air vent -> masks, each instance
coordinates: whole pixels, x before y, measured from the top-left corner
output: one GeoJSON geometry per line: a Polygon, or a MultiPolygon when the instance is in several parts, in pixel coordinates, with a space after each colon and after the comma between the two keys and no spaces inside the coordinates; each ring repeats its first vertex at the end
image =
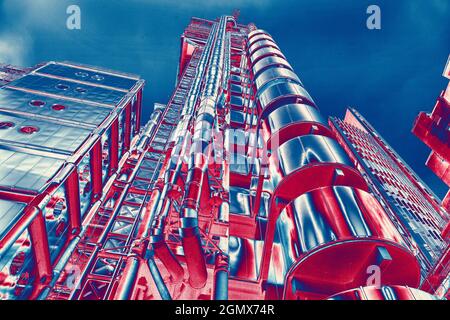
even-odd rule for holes
{"type": "Polygon", "coordinates": [[[58,84],[57,83],[56,88],[61,90],[65,90],[69,89],[69,86],[64,84],[58,84]]]}
{"type": "Polygon", "coordinates": [[[8,129],[13,127],[16,125],[12,122],[6,121],[2,122],[0,122],[0,130],[8,129]]]}
{"type": "Polygon", "coordinates": [[[90,75],[88,73],[84,72],[77,72],[74,74],[78,77],[82,78],[86,78],[90,75]]]}
{"type": "Polygon", "coordinates": [[[104,77],[100,75],[96,74],[97,75],[94,75],[91,77],[93,80],[100,81],[104,80],[104,77]]]}
{"type": "Polygon", "coordinates": [[[29,105],[36,107],[43,107],[45,104],[45,102],[41,100],[31,100],[29,103],[29,105]]]}
{"type": "Polygon", "coordinates": [[[67,108],[63,105],[59,104],[54,104],[52,107],[53,110],[57,111],[61,111],[67,108]]]}
{"type": "Polygon", "coordinates": [[[39,128],[34,126],[23,126],[25,127],[21,127],[19,131],[24,134],[31,134],[35,133],[39,131],[39,128]]]}

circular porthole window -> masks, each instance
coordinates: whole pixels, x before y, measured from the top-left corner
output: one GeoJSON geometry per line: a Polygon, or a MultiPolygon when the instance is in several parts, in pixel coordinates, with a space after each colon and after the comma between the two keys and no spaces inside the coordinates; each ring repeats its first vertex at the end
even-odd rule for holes
{"type": "Polygon", "coordinates": [[[67,108],[63,105],[59,104],[54,104],[52,107],[53,110],[57,111],[61,111],[67,108]]]}
{"type": "Polygon", "coordinates": [[[104,80],[104,77],[100,75],[96,74],[97,75],[94,75],[91,77],[93,80],[100,81],[104,80]]]}
{"type": "Polygon", "coordinates": [[[37,107],[43,107],[45,104],[45,102],[41,100],[31,100],[29,103],[30,106],[37,107]]]}
{"type": "Polygon", "coordinates": [[[0,122],[0,129],[8,129],[13,127],[16,125],[12,122],[8,121],[2,121],[4,122],[0,122]]]}
{"type": "Polygon", "coordinates": [[[90,75],[88,73],[84,72],[83,72],[79,71],[81,72],[77,72],[74,74],[78,77],[82,78],[86,78],[90,75]]]}
{"type": "Polygon", "coordinates": [[[87,92],[88,91],[84,88],[78,87],[74,90],[77,92],[83,94],[87,92]]]}
{"type": "Polygon", "coordinates": [[[60,90],[65,90],[69,89],[69,86],[64,84],[58,84],[57,83],[56,88],[60,90]]]}
{"type": "Polygon", "coordinates": [[[39,131],[39,128],[38,128],[34,126],[23,126],[25,127],[21,127],[19,131],[24,134],[31,134],[35,133],[39,131]]]}

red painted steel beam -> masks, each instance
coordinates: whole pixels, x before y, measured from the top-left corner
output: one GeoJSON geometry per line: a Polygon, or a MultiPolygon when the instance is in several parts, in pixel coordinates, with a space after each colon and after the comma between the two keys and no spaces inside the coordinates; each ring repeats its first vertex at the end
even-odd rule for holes
{"type": "Polygon", "coordinates": [[[102,183],[103,185],[102,178],[102,149],[101,142],[100,140],[95,143],[90,153],[91,158],[90,159],[91,170],[92,184],[92,202],[94,202],[101,198],[102,192],[102,183]]]}
{"type": "MultiPolygon", "coordinates": [[[[32,295],[29,299],[35,299],[42,289],[51,281],[52,273],[52,268],[50,258],[49,246],[47,236],[46,226],[45,223],[45,219],[41,212],[39,212],[29,226],[29,230],[30,236],[32,243],[32,247],[35,260],[36,264],[36,270],[35,268],[36,275],[35,284],[35,288],[32,295]]],[[[38,210],[36,207],[31,210],[38,210]]]]}

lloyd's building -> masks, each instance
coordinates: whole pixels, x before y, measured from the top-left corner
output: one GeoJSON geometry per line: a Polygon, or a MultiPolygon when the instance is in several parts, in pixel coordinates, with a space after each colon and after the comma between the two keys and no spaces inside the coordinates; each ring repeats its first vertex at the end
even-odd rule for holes
{"type": "Polygon", "coordinates": [[[271,34],[251,24],[241,25],[234,16],[223,16],[214,20],[193,18],[182,34],[177,83],[172,95],[165,104],[155,104],[151,119],[141,119],[143,80],[134,75],[68,62],[48,62],[29,69],[0,65],[0,299],[77,299],[81,300],[130,299],[148,300],[155,299],[235,300],[240,299],[326,299],[377,300],[440,299],[448,296],[448,213],[440,201],[356,110],[349,108],[344,120],[323,116],[271,34]]]}

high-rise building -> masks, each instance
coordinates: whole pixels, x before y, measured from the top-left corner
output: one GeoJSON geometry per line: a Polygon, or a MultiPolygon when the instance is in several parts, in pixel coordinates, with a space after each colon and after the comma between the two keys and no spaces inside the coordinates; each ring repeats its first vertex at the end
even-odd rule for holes
{"type": "MultiPolygon", "coordinates": [[[[431,169],[447,186],[450,186],[450,81],[448,86],[441,94],[438,99],[434,108],[430,114],[421,112],[417,118],[413,128],[413,133],[428,146],[433,149],[426,162],[427,167],[431,169]]],[[[429,291],[437,290],[441,294],[447,292],[450,285],[450,253],[447,247],[446,254],[443,255],[440,262],[436,265],[430,275],[425,288],[429,291]]],[[[450,190],[442,201],[442,206],[450,213],[450,190]]],[[[447,219],[447,223],[441,233],[443,238],[448,240],[450,236],[450,223],[447,219]]],[[[444,70],[443,76],[450,80],[450,55],[444,70]]]]}
{"type": "MultiPolygon", "coordinates": [[[[429,147],[433,150],[427,159],[426,164],[443,182],[450,186],[450,99],[450,81],[448,86],[441,94],[438,99],[434,108],[431,113],[420,112],[413,127],[413,133],[429,147]]],[[[450,212],[450,191],[445,197],[443,201],[443,205],[450,212]]],[[[450,56],[444,71],[443,76],[450,79],[450,56]]]]}
{"type": "Polygon", "coordinates": [[[435,197],[406,166],[397,168],[402,162],[396,154],[387,152],[386,159],[395,158],[385,170],[392,170],[392,181],[383,188],[377,185],[378,176],[366,169],[335,119],[329,124],[270,34],[252,24],[239,24],[236,16],[223,16],[215,20],[193,18],[181,37],[181,51],[175,91],[166,104],[156,104],[150,120],[140,129],[143,80],[136,76],[70,63],[46,63],[13,79],[0,88],[0,209],[6,214],[0,215],[0,299],[202,299],[434,299],[439,297],[419,290],[433,265],[447,246],[441,237],[434,238],[448,217],[435,197]],[[406,204],[394,202],[395,177],[412,180],[406,189],[413,197],[402,196],[406,204]],[[408,205],[415,206],[410,217],[406,210],[408,205]]]}

